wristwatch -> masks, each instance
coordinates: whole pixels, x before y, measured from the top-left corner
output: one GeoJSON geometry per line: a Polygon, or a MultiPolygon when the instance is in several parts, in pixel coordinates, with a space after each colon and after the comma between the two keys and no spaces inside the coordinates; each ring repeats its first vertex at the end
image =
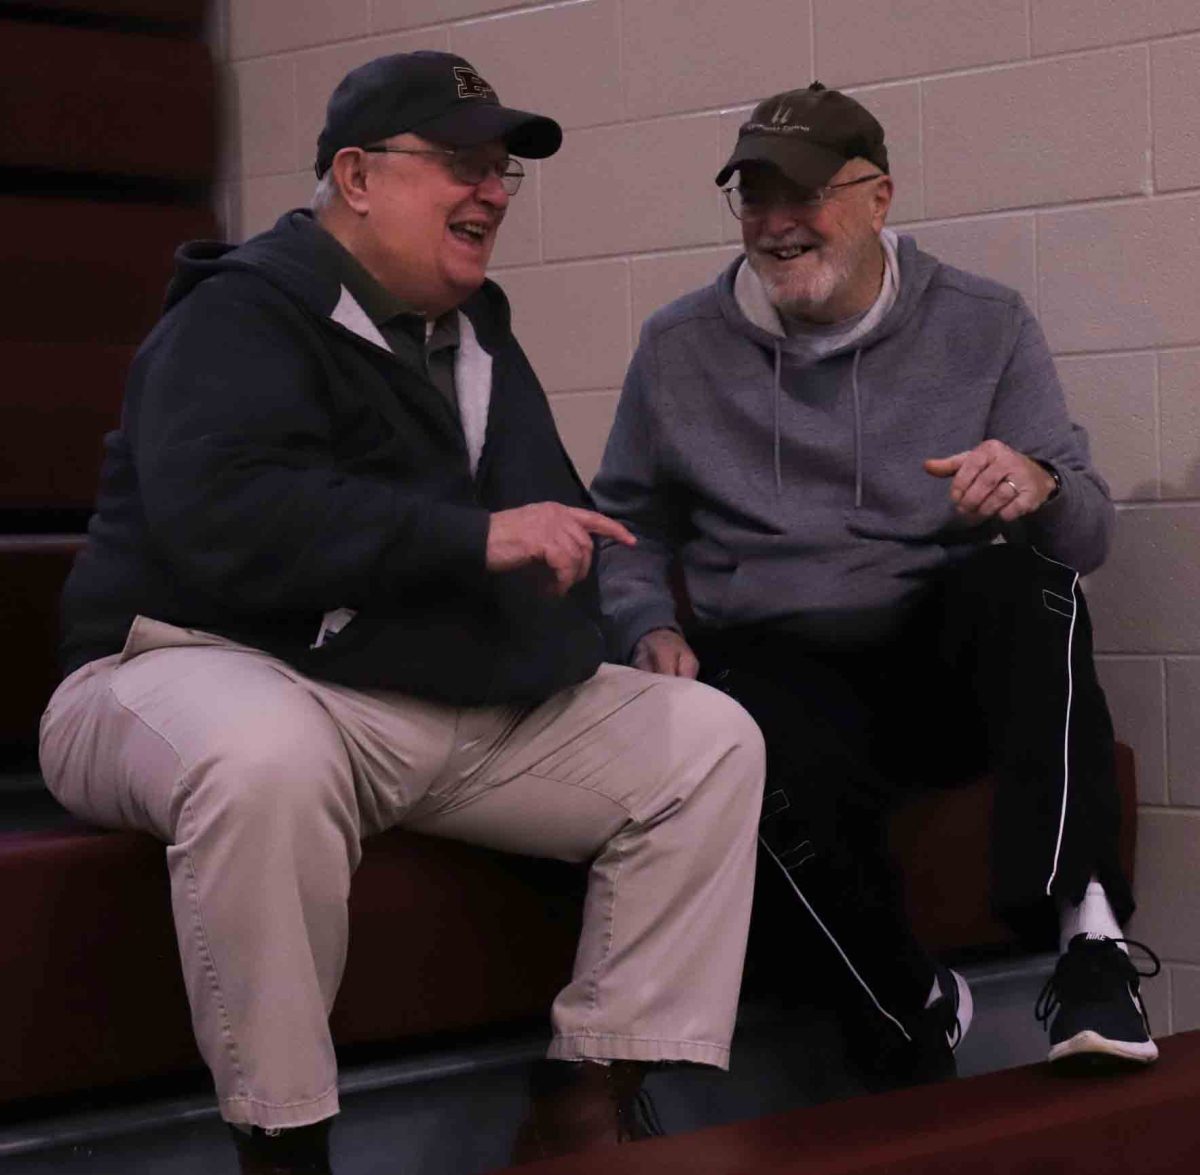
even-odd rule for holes
{"type": "Polygon", "coordinates": [[[1056,468],[1048,462],[1040,459],[1035,459],[1038,465],[1042,467],[1051,477],[1054,483],[1053,488],[1045,500],[1047,502],[1054,500],[1060,493],[1062,489],[1062,479],[1056,468]]]}

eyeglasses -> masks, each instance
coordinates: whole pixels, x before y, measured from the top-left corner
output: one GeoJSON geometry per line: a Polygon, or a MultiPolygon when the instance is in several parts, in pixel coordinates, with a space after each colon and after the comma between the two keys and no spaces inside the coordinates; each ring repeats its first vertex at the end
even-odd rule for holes
{"type": "Polygon", "coordinates": [[[818,207],[828,202],[839,190],[884,177],[882,172],[841,183],[828,185],[807,191],[799,189],[742,187],[734,186],[723,189],[731,212],[738,220],[749,221],[764,218],[773,207],[780,206],[809,208],[818,207]]]}
{"type": "Polygon", "coordinates": [[[511,157],[494,160],[478,153],[466,150],[445,148],[405,148],[381,145],[360,148],[367,153],[400,154],[444,158],[453,177],[461,183],[476,187],[493,175],[499,178],[506,193],[510,195],[516,194],[526,173],[522,164],[511,157]]]}

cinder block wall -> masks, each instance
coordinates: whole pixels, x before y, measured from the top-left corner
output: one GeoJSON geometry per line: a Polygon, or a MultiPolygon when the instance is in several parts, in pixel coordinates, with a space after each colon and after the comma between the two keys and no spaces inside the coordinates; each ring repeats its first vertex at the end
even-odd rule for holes
{"type": "Polygon", "coordinates": [[[377,54],[424,47],[450,49],[469,58],[508,103],[553,113],[568,129],[562,153],[532,171],[503,228],[494,271],[514,302],[517,328],[551,396],[561,429],[586,478],[598,462],[627,360],[643,317],[663,302],[710,278],[736,250],[737,229],[711,182],[749,105],[766,94],[819,80],[854,92],[887,127],[898,190],[892,223],[950,262],[994,276],[1023,292],[1048,331],[1076,415],[1090,430],[1097,458],[1120,504],[1119,538],[1111,561],[1089,584],[1104,678],[1120,735],[1137,749],[1141,795],[1138,882],[1141,911],[1132,930],[1168,959],[1167,977],[1149,986],[1157,1029],[1200,1027],[1200,445],[1200,2],[1193,0],[576,0],[558,4],[507,0],[220,0],[213,42],[224,63],[229,135],[220,208],[235,239],[260,230],[311,195],[313,149],[328,92],[345,70],[377,54]]]}

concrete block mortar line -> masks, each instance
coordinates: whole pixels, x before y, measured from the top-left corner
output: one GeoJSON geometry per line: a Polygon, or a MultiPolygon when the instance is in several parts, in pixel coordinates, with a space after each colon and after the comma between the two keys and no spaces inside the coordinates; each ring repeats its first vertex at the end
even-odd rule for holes
{"type": "Polygon", "coordinates": [[[1153,84],[1152,49],[1148,43],[1145,49],[1146,83],[1146,123],[1147,143],[1145,155],[1146,176],[1144,183],[1144,190],[1149,197],[1156,193],[1155,172],[1155,164],[1156,154],[1154,145],[1153,84]]]}
{"type": "Polygon", "coordinates": [[[920,184],[919,203],[921,216],[924,217],[927,209],[928,170],[925,159],[924,113],[925,99],[924,83],[920,81],[917,85],[917,151],[920,173],[920,184]]]}
{"type": "Polygon", "coordinates": [[[492,276],[499,277],[506,273],[522,273],[544,269],[559,269],[601,262],[623,260],[629,262],[637,260],[683,256],[731,247],[740,248],[739,243],[719,239],[708,242],[692,243],[659,249],[590,254],[577,257],[546,259],[537,263],[525,263],[498,267],[490,271],[492,276]]]}
{"type": "Polygon", "coordinates": [[[240,57],[229,56],[228,63],[234,65],[263,61],[305,53],[313,53],[328,49],[348,47],[386,39],[399,35],[418,34],[448,30],[456,23],[460,24],[465,22],[444,21],[410,30],[391,30],[365,33],[308,44],[298,45],[257,54],[252,54],[240,57]]]}
{"type": "Polygon", "coordinates": [[[1180,498],[1182,499],[1144,500],[1114,503],[1118,513],[1135,510],[1163,510],[1178,507],[1191,507],[1200,506],[1200,498],[1180,498]]]}
{"type": "Polygon", "coordinates": [[[1051,54],[1035,55],[1028,59],[1021,58],[970,66],[953,67],[943,70],[932,70],[925,73],[882,77],[869,80],[856,80],[847,82],[843,89],[857,89],[874,86],[907,82],[934,82],[954,78],[988,74],[1085,57],[1113,53],[1152,43],[1154,38],[1141,38],[1115,44],[1081,49],[1061,51],[1051,54]]]}
{"type": "Polygon", "coordinates": [[[292,115],[290,131],[291,139],[289,155],[294,160],[299,157],[300,115],[298,68],[296,57],[292,55],[290,67],[292,93],[291,95],[292,115]]]}
{"type": "Polygon", "coordinates": [[[1168,658],[1164,657],[1161,662],[1160,677],[1160,697],[1163,717],[1162,730],[1162,761],[1164,765],[1164,783],[1166,799],[1168,805],[1172,804],[1171,783],[1172,775],[1170,757],[1170,736],[1171,722],[1170,701],[1168,685],[1168,658]]]}
{"type": "Polygon", "coordinates": [[[626,116],[628,109],[627,86],[625,54],[625,8],[626,0],[614,0],[616,12],[617,37],[616,44],[617,66],[617,84],[622,117],[626,116]]]}
{"type": "Polygon", "coordinates": [[[1164,658],[1188,660],[1195,660],[1200,659],[1200,655],[1190,652],[1173,652],[1169,650],[1158,649],[1138,650],[1108,650],[1100,648],[1095,650],[1096,656],[1108,660],[1142,660],[1152,658],[1164,658]]]}
{"type": "Polygon", "coordinates": [[[1175,1020],[1174,1003],[1174,970],[1172,966],[1164,966],[1160,974],[1165,978],[1166,992],[1167,1027],[1166,1034],[1173,1035],[1175,1030],[1174,1025],[1175,1020]]]}
{"type": "Polygon", "coordinates": [[[1138,806],[1139,814],[1144,811],[1156,815],[1164,815],[1187,819],[1195,819],[1200,820],[1200,807],[1192,807],[1184,805],[1174,804],[1156,805],[1139,801],[1138,806]]]}
{"type": "MultiPolygon", "coordinates": [[[[1200,186],[1176,191],[1157,193],[1150,196],[1140,192],[1116,196],[1103,196],[1043,205],[1036,204],[967,211],[924,219],[899,221],[890,226],[901,232],[920,227],[932,227],[955,224],[973,220],[994,219],[1022,214],[1052,215],[1056,213],[1089,210],[1102,210],[1107,207],[1121,207],[1139,203],[1158,203],[1183,198],[1194,198],[1200,194],[1200,186]]],[[[1195,344],[1171,343],[1171,349],[1185,349],[1195,344]]]]}
{"type": "Polygon", "coordinates": [[[809,76],[813,81],[817,81],[817,63],[818,59],[817,46],[817,32],[816,9],[818,0],[809,0],[810,55],[810,63],[809,76]]]}
{"type": "Polygon", "coordinates": [[[533,169],[535,173],[534,195],[535,199],[535,213],[537,232],[537,254],[539,266],[545,264],[545,232],[543,198],[543,170],[540,165],[533,169]]]}
{"type": "Polygon", "coordinates": [[[624,290],[626,313],[625,366],[627,368],[632,359],[633,350],[637,336],[635,332],[633,318],[633,305],[634,301],[633,290],[632,264],[627,255],[623,260],[624,290]]]}
{"type": "Polygon", "coordinates": [[[632,359],[632,350],[638,335],[638,325],[634,320],[634,306],[635,300],[634,296],[633,265],[630,257],[626,255],[625,260],[626,286],[626,314],[627,320],[626,325],[629,354],[632,359]]]}
{"type": "MultiPolygon", "coordinates": [[[[516,15],[572,7],[591,2],[593,0],[551,0],[545,3],[515,3],[506,7],[475,14],[410,26],[374,30],[373,35],[381,36],[417,33],[508,18],[516,15]]],[[[368,15],[369,23],[371,18],[369,8],[368,15]]]]}
{"type": "Polygon", "coordinates": [[[1034,303],[1032,308],[1035,318],[1040,312],[1040,304],[1042,299],[1041,290],[1041,267],[1039,263],[1039,216],[1036,212],[1031,218],[1032,246],[1033,285],[1034,303]]]}
{"type": "Polygon", "coordinates": [[[1154,418],[1154,436],[1156,463],[1156,497],[1162,499],[1164,482],[1162,453],[1163,447],[1161,386],[1162,352],[1155,351],[1154,376],[1152,391],[1154,418]]]}
{"type": "Polygon", "coordinates": [[[1057,360],[1097,357],[1113,358],[1118,357],[1135,357],[1143,355],[1161,356],[1173,352],[1185,352],[1196,350],[1200,343],[1186,343],[1167,346],[1120,347],[1113,349],[1077,351],[1063,350],[1053,352],[1053,357],[1057,360]]]}

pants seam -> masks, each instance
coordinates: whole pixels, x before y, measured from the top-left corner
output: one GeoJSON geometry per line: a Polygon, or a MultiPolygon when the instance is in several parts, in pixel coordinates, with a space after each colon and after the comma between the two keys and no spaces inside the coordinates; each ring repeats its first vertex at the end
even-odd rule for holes
{"type": "Polygon", "coordinates": [[[516,775],[490,786],[486,791],[491,791],[518,778],[527,777],[587,792],[601,797],[622,810],[631,821],[637,823],[632,811],[624,801],[615,798],[606,794],[598,788],[529,770],[523,770],[516,775]]]}
{"type": "MultiPolygon", "coordinates": [[[[217,1006],[223,1043],[236,1077],[239,1089],[245,1089],[246,1083],[235,1036],[223,993],[216,965],[209,946],[200,903],[198,899],[195,865],[191,853],[185,850],[183,856],[188,882],[188,894],[193,913],[194,924],[193,928],[209,988],[217,1006]]],[[[189,815],[192,796],[189,788],[180,823],[189,815]]],[[[248,1095],[238,1094],[244,1100],[248,1095]]]]}

